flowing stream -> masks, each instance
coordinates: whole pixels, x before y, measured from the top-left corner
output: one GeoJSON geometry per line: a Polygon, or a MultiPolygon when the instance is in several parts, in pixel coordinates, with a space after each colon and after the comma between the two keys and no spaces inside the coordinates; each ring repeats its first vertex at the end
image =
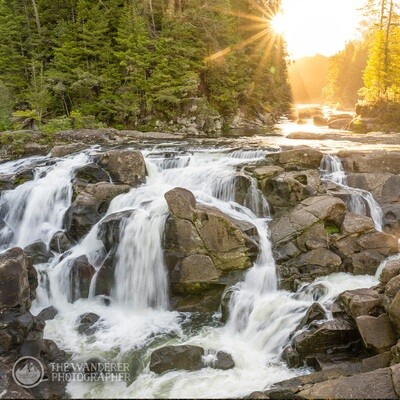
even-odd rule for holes
{"type": "MultiPolygon", "coordinates": [[[[71,397],[109,398],[118,397],[151,398],[208,398],[242,397],[254,391],[266,389],[273,383],[309,372],[305,369],[290,370],[280,359],[281,352],[290,341],[290,336],[310,305],[316,301],[327,307],[343,290],[373,286],[378,278],[370,276],[353,276],[342,273],[323,277],[293,293],[280,290],[268,232],[269,207],[253,179],[245,197],[243,206],[237,203],[235,186],[237,173],[246,174],[242,169],[247,163],[263,159],[267,153],[266,149],[250,151],[222,149],[212,150],[194,149],[183,152],[173,149],[153,149],[144,151],[148,175],[145,184],[115,198],[111,203],[106,215],[125,210],[134,210],[121,226],[114,285],[111,295],[111,304],[107,305],[101,296],[94,296],[96,274],[93,279],[89,298],[69,303],[71,260],[84,254],[98,271],[104,260],[105,252],[102,244],[97,238],[98,223],[68,254],[58,255],[49,263],[37,265],[41,282],[33,308],[35,313],[52,304],[60,311],[55,319],[47,322],[45,335],[71,354],[73,360],[84,360],[98,355],[109,360],[128,362],[131,366],[132,382],[94,383],[71,382],[68,387],[71,397]],[[168,301],[168,278],[163,258],[162,239],[168,208],[163,194],[175,187],[183,187],[192,191],[198,202],[214,206],[235,219],[250,222],[258,229],[261,251],[253,267],[248,270],[243,281],[232,288],[229,320],[224,326],[220,323],[218,313],[199,321],[200,315],[170,311],[168,301]],[[150,372],[148,366],[149,356],[152,350],[162,345],[188,343],[202,346],[210,358],[220,349],[230,353],[235,361],[235,368],[227,371],[205,368],[196,372],[174,371],[159,376],[150,372]],[[95,334],[89,338],[77,333],[77,317],[85,312],[94,312],[100,316],[95,334]]],[[[52,234],[62,228],[63,216],[71,203],[73,171],[91,161],[91,155],[82,153],[44,166],[35,167],[35,179],[3,194],[0,200],[3,218],[6,224],[0,232],[3,249],[17,245],[24,246],[40,239],[48,244],[52,234]]],[[[335,160],[325,158],[326,177],[345,187],[345,177],[336,177],[342,173],[335,160]]],[[[2,166],[9,172],[21,167],[21,160],[2,166]]]]}
{"type": "Polygon", "coordinates": [[[322,160],[320,169],[322,174],[322,178],[327,181],[331,181],[345,190],[349,194],[347,202],[348,210],[356,214],[367,215],[371,217],[374,221],[375,229],[382,232],[383,228],[383,213],[382,209],[370,192],[348,186],[345,172],[338,156],[334,155],[325,154],[322,160]]]}

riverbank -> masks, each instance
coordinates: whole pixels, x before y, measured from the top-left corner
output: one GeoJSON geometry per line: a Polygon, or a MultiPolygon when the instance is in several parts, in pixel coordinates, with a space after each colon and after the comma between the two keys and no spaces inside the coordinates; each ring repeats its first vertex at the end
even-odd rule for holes
{"type": "Polygon", "coordinates": [[[54,154],[64,154],[86,148],[89,145],[100,145],[108,147],[128,146],[133,145],[140,148],[155,144],[166,144],[210,146],[250,147],[267,146],[278,148],[291,146],[304,145],[328,151],[335,151],[348,148],[357,148],[361,150],[390,149],[400,149],[400,133],[371,132],[364,134],[358,134],[351,131],[332,129],[315,126],[311,121],[307,124],[299,125],[283,121],[270,132],[231,130],[227,135],[210,137],[205,136],[192,136],[179,133],[157,132],[122,131],[111,129],[79,130],[57,132],[51,135],[30,131],[4,132],[0,133],[0,162],[12,160],[17,158],[49,154],[54,147],[54,154]]]}

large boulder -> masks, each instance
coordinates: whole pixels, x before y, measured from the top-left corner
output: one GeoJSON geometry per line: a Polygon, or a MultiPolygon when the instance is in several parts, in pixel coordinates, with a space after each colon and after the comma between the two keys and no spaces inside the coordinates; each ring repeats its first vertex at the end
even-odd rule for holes
{"type": "Polygon", "coordinates": [[[397,329],[397,330],[400,334],[400,292],[398,292],[391,303],[388,309],[388,313],[391,320],[397,329]]]}
{"type": "Polygon", "coordinates": [[[357,327],[360,333],[366,348],[371,350],[376,353],[383,353],[389,350],[397,341],[397,335],[395,332],[387,314],[382,314],[378,317],[376,317],[365,315],[360,316],[356,318],[357,327]]]}
{"type": "Polygon", "coordinates": [[[368,289],[360,289],[345,291],[338,297],[347,315],[355,319],[360,316],[367,315],[378,316],[382,308],[382,295],[372,288],[368,289]]]}
{"type": "Polygon", "coordinates": [[[97,234],[97,238],[101,240],[107,253],[106,257],[96,275],[95,294],[98,295],[104,295],[109,296],[115,283],[115,278],[116,256],[121,233],[121,229],[124,223],[135,214],[136,210],[128,210],[110,214],[99,222],[97,234]]]}
{"type": "Polygon", "coordinates": [[[195,198],[191,192],[182,188],[176,188],[165,194],[170,213],[166,226],[164,243],[166,263],[170,272],[172,294],[185,296],[196,295],[206,290],[220,289],[218,296],[220,297],[225,286],[240,279],[242,271],[250,267],[257,256],[259,249],[257,243],[257,230],[252,224],[232,219],[214,207],[198,204],[195,198]]]}
{"type": "Polygon", "coordinates": [[[75,243],[73,239],[64,231],[57,231],[52,237],[49,244],[50,250],[51,250],[58,253],[63,253],[69,250],[73,247],[75,243]]]}
{"type": "Polygon", "coordinates": [[[146,173],[146,165],[143,156],[140,151],[132,150],[111,150],[100,157],[99,164],[109,172],[115,183],[122,184],[126,184],[130,186],[134,186],[144,182],[146,173]]]}
{"type": "Polygon", "coordinates": [[[25,253],[30,257],[32,258],[34,264],[45,263],[47,263],[50,259],[54,257],[54,254],[51,252],[43,241],[39,240],[31,244],[24,248],[25,253]]]}
{"type": "Polygon", "coordinates": [[[289,171],[298,171],[302,170],[313,169],[317,170],[319,168],[323,155],[320,151],[313,149],[309,147],[297,147],[291,150],[287,150],[277,153],[269,154],[265,157],[270,163],[283,168],[289,171]]]}
{"type": "Polygon", "coordinates": [[[36,272],[32,265],[32,259],[19,248],[14,248],[0,254],[0,354],[1,358],[0,367],[0,392],[7,398],[34,398],[53,399],[66,398],[66,382],[56,382],[50,378],[41,382],[33,388],[27,388],[25,392],[17,386],[13,377],[13,367],[18,359],[20,367],[24,368],[24,357],[35,357],[44,367],[44,371],[51,371],[50,363],[65,363],[65,352],[59,350],[54,343],[43,339],[43,332],[45,325],[43,319],[32,315],[29,310],[32,301],[35,297],[35,291],[38,283],[36,272]]]}
{"type": "Polygon", "coordinates": [[[107,252],[111,251],[115,245],[119,243],[120,238],[120,234],[121,224],[122,224],[135,214],[135,210],[128,210],[110,214],[100,221],[99,226],[98,224],[97,238],[101,240],[107,252]]]}
{"type": "Polygon", "coordinates": [[[307,198],[322,194],[325,190],[321,182],[319,174],[316,170],[292,171],[275,174],[272,176],[259,175],[260,171],[256,169],[257,175],[261,177],[260,184],[264,195],[268,201],[274,214],[280,214],[287,209],[292,208],[299,203],[307,198]]]}
{"type": "Polygon", "coordinates": [[[95,163],[90,163],[76,169],[75,174],[75,178],[86,183],[111,182],[110,181],[110,177],[109,173],[95,163]]]}
{"type": "Polygon", "coordinates": [[[393,399],[398,397],[392,378],[392,372],[390,368],[384,368],[369,372],[353,375],[349,377],[342,377],[324,382],[316,383],[310,387],[304,387],[297,394],[298,398],[303,399],[319,398],[332,399],[358,399],[362,398],[375,399],[393,399]]]}
{"type": "Polygon", "coordinates": [[[337,154],[343,161],[343,166],[346,172],[367,173],[386,173],[388,172],[396,175],[400,174],[400,152],[396,151],[376,151],[365,153],[357,151],[341,151],[337,154]]]}
{"type": "Polygon", "coordinates": [[[368,217],[356,215],[346,211],[346,205],[339,198],[328,195],[312,197],[305,200],[288,212],[273,220],[270,224],[273,252],[282,281],[283,287],[291,290],[296,289],[296,282],[303,281],[312,281],[316,277],[342,271],[358,274],[374,274],[382,261],[388,256],[398,252],[398,239],[394,236],[375,231],[372,220],[368,217]]]}
{"type": "Polygon", "coordinates": [[[32,265],[32,260],[21,248],[13,248],[0,255],[0,309],[18,307],[22,310],[28,310],[34,297],[35,291],[38,283],[36,271],[32,265]]]}
{"type": "Polygon", "coordinates": [[[347,117],[349,118],[343,118],[335,119],[331,120],[328,124],[328,127],[331,129],[336,129],[343,130],[348,129],[352,120],[352,117],[347,117]]]}
{"type": "Polygon", "coordinates": [[[127,193],[131,188],[127,185],[116,185],[104,182],[102,182],[95,184],[88,184],[83,191],[78,194],[75,200],[67,211],[65,221],[68,235],[74,239],[79,240],[88,233],[92,226],[98,222],[106,212],[111,201],[115,197],[123,193],[127,193]]]}
{"type": "Polygon", "coordinates": [[[194,371],[204,368],[203,358],[205,353],[203,348],[197,346],[187,345],[183,345],[181,346],[165,346],[155,350],[151,353],[150,364],[150,371],[160,374],[174,370],[179,370],[194,371]]]}
{"type": "Polygon", "coordinates": [[[54,146],[51,150],[51,156],[54,157],[64,157],[71,154],[79,152],[83,150],[88,147],[88,146],[83,143],[73,143],[62,145],[58,145],[54,146]]]}
{"type": "Polygon", "coordinates": [[[360,341],[360,335],[355,325],[345,319],[336,318],[336,319],[324,322],[316,327],[302,333],[294,338],[293,346],[302,359],[320,353],[326,353],[342,351],[349,347],[352,343],[354,345],[360,341]]]}

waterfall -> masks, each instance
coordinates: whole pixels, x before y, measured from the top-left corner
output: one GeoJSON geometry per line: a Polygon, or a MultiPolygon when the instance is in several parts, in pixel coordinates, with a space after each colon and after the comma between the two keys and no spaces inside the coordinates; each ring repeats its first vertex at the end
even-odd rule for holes
{"type": "MultiPolygon", "coordinates": [[[[47,244],[55,232],[61,229],[64,215],[71,203],[72,193],[72,178],[76,169],[88,163],[89,157],[83,153],[60,161],[54,165],[37,167],[34,172],[34,179],[19,186],[13,190],[5,191],[0,200],[1,217],[6,225],[0,231],[0,247],[5,248],[13,246],[25,247],[37,240],[42,240],[47,244]]],[[[19,161],[13,164],[9,163],[8,170],[14,171],[24,165],[19,161]]],[[[28,159],[28,163],[32,163],[33,159],[28,159]]],[[[29,164],[25,163],[25,167],[29,164]]]]}
{"type": "Polygon", "coordinates": [[[325,154],[322,159],[320,169],[323,180],[330,181],[338,185],[349,193],[349,197],[347,201],[347,206],[350,211],[356,214],[365,215],[369,215],[372,219],[374,221],[375,229],[379,231],[383,231],[383,213],[382,209],[370,192],[360,189],[348,186],[346,174],[338,156],[334,155],[325,154]]]}
{"type": "Polygon", "coordinates": [[[165,212],[152,212],[145,210],[139,210],[128,220],[122,222],[119,246],[118,247],[115,274],[116,279],[113,296],[118,302],[123,303],[135,310],[140,310],[149,307],[167,309],[168,305],[168,290],[166,270],[164,264],[161,242],[166,215],[165,212]]]}
{"type": "MultiPolygon", "coordinates": [[[[121,221],[119,228],[119,241],[115,250],[115,272],[110,305],[102,297],[94,295],[98,273],[107,255],[102,243],[97,237],[101,221],[93,227],[87,235],[67,253],[56,255],[50,263],[37,265],[40,282],[33,308],[36,313],[52,304],[60,311],[55,319],[46,323],[45,335],[71,354],[71,358],[101,356],[132,362],[147,362],[151,350],[164,344],[190,344],[202,346],[209,355],[220,349],[232,354],[236,368],[226,371],[205,368],[194,372],[174,371],[161,375],[150,373],[144,364],[131,385],[75,382],[69,384],[68,389],[72,397],[171,398],[242,397],[253,391],[261,390],[275,382],[302,374],[307,370],[289,370],[280,359],[281,353],[306,311],[315,300],[326,306],[343,290],[371,286],[376,283],[375,277],[353,276],[343,273],[321,278],[309,285],[304,285],[297,294],[279,290],[268,227],[270,217],[268,205],[258,187],[257,181],[249,176],[243,168],[247,164],[263,160],[267,150],[198,149],[180,150],[155,148],[144,151],[147,173],[146,183],[112,199],[104,218],[118,212],[130,210],[129,216],[121,221]],[[163,194],[178,186],[192,191],[199,203],[219,208],[222,212],[235,219],[253,224],[258,230],[260,250],[259,256],[252,267],[245,273],[243,281],[228,289],[231,293],[228,323],[223,327],[214,316],[211,322],[196,329],[196,315],[168,311],[168,278],[163,256],[162,242],[168,210],[163,194]],[[92,280],[89,298],[70,302],[69,295],[71,291],[70,272],[72,261],[82,255],[86,256],[97,272],[92,280]],[[94,312],[100,316],[99,329],[90,337],[78,334],[76,327],[78,317],[85,312],[94,312]],[[238,179],[243,195],[239,204],[237,196],[238,179]],[[325,289],[322,295],[316,296],[322,285],[325,289]]],[[[48,242],[51,232],[62,227],[62,218],[71,201],[71,182],[76,168],[90,161],[90,157],[82,154],[59,161],[54,165],[39,168],[34,180],[4,194],[1,200],[5,209],[22,197],[20,215],[7,220],[14,232],[6,247],[41,239],[48,242]],[[24,238],[23,228],[29,234],[24,238]],[[27,207],[33,219],[26,212],[27,207]],[[39,192],[43,200],[38,200],[39,192]]]]}

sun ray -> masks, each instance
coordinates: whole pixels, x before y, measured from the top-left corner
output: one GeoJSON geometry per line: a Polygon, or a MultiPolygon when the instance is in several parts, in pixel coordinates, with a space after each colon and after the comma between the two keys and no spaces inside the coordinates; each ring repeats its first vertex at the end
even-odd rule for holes
{"type": "Polygon", "coordinates": [[[230,46],[209,56],[205,58],[205,62],[213,61],[224,56],[230,52],[234,50],[239,50],[256,41],[269,33],[269,30],[265,29],[261,31],[240,42],[233,46],[230,46]]]}
{"type": "Polygon", "coordinates": [[[266,29],[267,25],[266,21],[262,22],[264,23],[254,24],[252,24],[244,25],[239,28],[239,30],[244,32],[247,31],[251,31],[263,29],[266,29]]]}
{"type": "Polygon", "coordinates": [[[240,11],[230,10],[224,10],[220,8],[215,7],[211,7],[209,8],[215,11],[218,11],[227,15],[230,15],[245,19],[246,19],[259,22],[265,22],[265,18],[255,15],[245,13],[240,11]]]}

